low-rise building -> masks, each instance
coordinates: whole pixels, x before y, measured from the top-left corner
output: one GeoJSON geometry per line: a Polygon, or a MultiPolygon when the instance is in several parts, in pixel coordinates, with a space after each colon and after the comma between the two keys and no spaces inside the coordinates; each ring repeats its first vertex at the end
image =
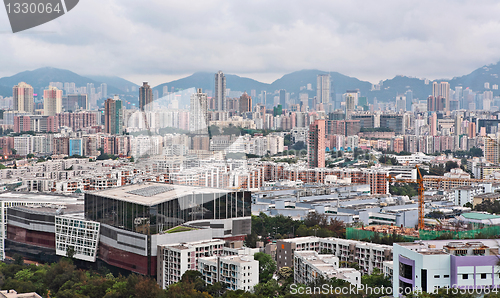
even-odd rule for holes
{"type": "Polygon", "coordinates": [[[164,289],[169,285],[180,281],[183,274],[188,270],[198,270],[198,261],[200,257],[221,256],[223,251],[224,240],[211,240],[176,244],[170,245],[162,245],[158,246],[158,273],[157,277],[159,285],[164,289]]]}
{"type": "Polygon", "coordinates": [[[473,197],[473,201],[472,204],[474,208],[479,204],[483,203],[484,201],[488,201],[492,203],[495,201],[500,199],[500,193],[495,193],[486,193],[477,195],[473,197]]]}
{"type": "Polygon", "coordinates": [[[14,290],[4,290],[0,291],[0,298],[42,298],[42,296],[41,296],[35,292],[25,293],[18,293],[14,290]]]}
{"type": "Polygon", "coordinates": [[[384,245],[360,241],[337,238],[324,238],[312,237],[306,237],[278,240],[276,244],[276,260],[278,269],[284,267],[294,268],[294,253],[297,251],[312,251],[329,253],[339,258],[341,263],[348,262],[352,262],[357,263],[362,271],[371,274],[374,268],[378,268],[379,270],[383,270],[383,262],[392,260],[392,246],[384,245]]]}
{"type": "Polygon", "coordinates": [[[308,284],[314,282],[315,279],[322,277],[325,279],[329,280],[333,278],[344,280],[357,287],[361,285],[361,273],[357,270],[353,268],[339,268],[339,258],[331,254],[319,254],[315,251],[294,251],[294,283],[299,284],[308,284]]]}
{"type": "Polygon", "coordinates": [[[252,291],[254,286],[258,284],[259,280],[259,261],[254,260],[253,256],[245,255],[237,255],[233,256],[217,257],[218,256],[199,258],[199,270],[202,274],[204,281],[208,284],[213,284],[216,282],[220,282],[226,285],[228,290],[237,290],[252,291]]]}
{"type": "Polygon", "coordinates": [[[393,261],[384,261],[383,264],[383,269],[382,274],[383,272],[384,277],[389,278],[392,282],[393,274],[393,261]]]}
{"type": "Polygon", "coordinates": [[[500,286],[500,277],[498,273],[498,259],[499,245],[496,240],[441,240],[419,241],[412,243],[394,243],[393,289],[394,297],[399,297],[399,293],[409,293],[415,290],[420,290],[426,292],[434,291],[438,288],[451,287],[456,287],[464,289],[478,289],[496,287],[500,286]]]}

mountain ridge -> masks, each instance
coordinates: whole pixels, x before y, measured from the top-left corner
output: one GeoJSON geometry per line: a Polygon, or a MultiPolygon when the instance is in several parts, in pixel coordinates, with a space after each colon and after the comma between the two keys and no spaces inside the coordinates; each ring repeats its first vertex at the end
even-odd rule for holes
{"type": "MultiPolygon", "coordinates": [[[[329,72],[316,69],[304,69],[286,74],[271,83],[264,83],[253,79],[232,74],[226,74],[226,87],[234,91],[245,91],[249,93],[254,89],[258,95],[263,91],[267,91],[269,103],[277,90],[284,89],[289,93],[291,98],[298,98],[300,93],[307,93],[310,98],[316,95],[316,79],[318,74],[330,74],[331,78],[333,96],[344,93],[348,90],[359,89],[361,96],[367,96],[371,102],[375,97],[379,101],[386,101],[394,99],[398,94],[402,94],[411,89],[414,97],[424,101],[432,92],[432,82],[448,81],[452,89],[458,86],[468,87],[476,92],[493,91],[495,97],[500,95],[500,91],[492,88],[500,85],[500,63],[493,63],[476,69],[467,74],[450,79],[432,80],[427,81],[418,78],[401,75],[381,81],[380,90],[372,89],[372,83],[336,72],[329,72]],[[306,90],[307,84],[311,84],[312,90],[306,90]]],[[[50,82],[74,82],[77,86],[83,86],[89,83],[93,83],[97,86],[103,82],[108,84],[108,95],[114,94],[125,95],[131,98],[138,98],[138,91],[131,92],[132,87],[139,87],[139,85],[117,76],[100,76],[94,75],[82,76],[69,70],[50,67],[45,67],[32,70],[24,71],[9,77],[0,78],[0,96],[12,96],[12,87],[22,81],[26,82],[35,88],[35,92],[39,92],[48,86],[50,82]]],[[[158,91],[159,96],[163,96],[163,87],[168,85],[168,91],[186,89],[194,87],[214,91],[214,72],[196,72],[191,75],[155,86],[153,90],[158,91]]]]}

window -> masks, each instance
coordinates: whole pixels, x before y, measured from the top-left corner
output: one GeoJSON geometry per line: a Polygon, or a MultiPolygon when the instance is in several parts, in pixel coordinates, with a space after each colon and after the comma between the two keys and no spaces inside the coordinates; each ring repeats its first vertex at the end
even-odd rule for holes
{"type": "Polygon", "coordinates": [[[434,278],[440,278],[440,275],[434,275],[434,278]]]}
{"type": "Polygon", "coordinates": [[[466,280],[467,278],[468,280],[468,274],[462,274],[462,279],[466,280]]]}
{"type": "Polygon", "coordinates": [[[444,275],[443,278],[449,278],[449,275],[444,275]]]}
{"type": "Polygon", "coordinates": [[[482,273],[481,275],[481,279],[486,279],[487,278],[487,274],[486,273],[482,273]]]}

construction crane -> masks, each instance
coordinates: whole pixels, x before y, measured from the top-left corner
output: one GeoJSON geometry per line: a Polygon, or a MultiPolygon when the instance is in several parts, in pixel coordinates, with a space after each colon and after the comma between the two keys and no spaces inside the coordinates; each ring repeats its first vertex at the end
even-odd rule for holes
{"type": "Polygon", "coordinates": [[[433,176],[424,178],[421,173],[418,165],[416,166],[417,172],[417,179],[398,179],[391,175],[387,175],[387,180],[391,183],[406,183],[417,184],[418,190],[418,229],[421,230],[425,228],[424,219],[424,192],[425,190],[424,185],[427,181],[428,183],[433,182],[438,183],[438,188],[440,182],[447,181],[451,182],[472,183],[489,183],[498,182],[497,180],[485,179],[454,178],[444,177],[439,177],[433,176]]]}

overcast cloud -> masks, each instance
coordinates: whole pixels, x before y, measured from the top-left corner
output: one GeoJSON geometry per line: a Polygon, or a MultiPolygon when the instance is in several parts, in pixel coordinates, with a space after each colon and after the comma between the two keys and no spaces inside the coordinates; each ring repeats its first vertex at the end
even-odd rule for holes
{"type": "Polygon", "coordinates": [[[155,85],[185,76],[197,71],[222,71],[270,82],[289,72],[313,68],[328,71],[335,71],[374,83],[401,74],[432,79],[445,78],[466,74],[483,65],[498,62],[500,58],[500,4],[496,1],[348,1],[269,1],[252,0],[246,1],[214,0],[194,1],[80,0],[79,4],[67,14],[51,22],[21,33],[12,34],[5,9],[0,9],[0,76],[12,75],[21,71],[47,66],[69,69],[80,74],[115,75],[140,83],[145,79],[155,85]]]}

